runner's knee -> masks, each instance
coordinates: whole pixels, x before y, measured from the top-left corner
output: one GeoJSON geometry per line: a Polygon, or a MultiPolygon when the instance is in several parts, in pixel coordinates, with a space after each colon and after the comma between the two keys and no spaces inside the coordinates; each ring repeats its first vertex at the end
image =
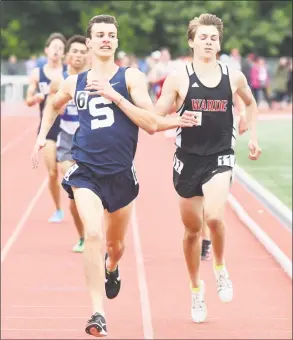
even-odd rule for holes
{"type": "Polygon", "coordinates": [[[185,226],[184,240],[191,242],[191,243],[197,240],[201,235],[201,233],[203,225],[203,219],[198,215],[194,215],[193,213],[192,217],[183,217],[183,222],[185,226]]]}
{"type": "Polygon", "coordinates": [[[221,213],[213,212],[207,212],[209,211],[205,212],[205,219],[208,226],[210,228],[211,232],[218,230],[218,229],[223,227],[223,217],[221,213]]]}
{"type": "Polygon", "coordinates": [[[57,168],[51,167],[53,168],[49,168],[48,171],[48,173],[50,180],[56,180],[58,177],[58,173],[57,168]]]}
{"type": "Polygon", "coordinates": [[[122,256],[123,252],[124,252],[125,246],[124,241],[120,240],[114,240],[116,241],[110,240],[106,242],[107,246],[107,250],[109,254],[110,253],[117,255],[118,257],[122,256]]]}
{"type": "Polygon", "coordinates": [[[192,235],[197,233],[201,231],[203,224],[203,218],[201,215],[193,213],[185,212],[181,210],[181,218],[183,223],[185,227],[185,233],[188,235],[192,235]]]}
{"type": "Polygon", "coordinates": [[[85,232],[85,236],[86,240],[91,241],[96,241],[100,242],[102,240],[102,236],[95,224],[94,225],[91,223],[84,221],[83,222],[84,230],[85,232]]]}

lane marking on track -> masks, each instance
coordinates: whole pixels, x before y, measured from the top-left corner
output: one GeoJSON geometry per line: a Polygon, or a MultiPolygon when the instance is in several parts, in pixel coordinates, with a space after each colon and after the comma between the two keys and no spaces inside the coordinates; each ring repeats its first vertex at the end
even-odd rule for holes
{"type": "Polygon", "coordinates": [[[11,141],[6,144],[2,149],[1,147],[1,156],[3,156],[6,152],[17,144],[25,138],[28,134],[34,130],[36,130],[36,126],[35,126],[27,128],[22,134],[15,138],[11,141]]]}
{"type": "Polygon", "coordinates": [[[150,307],[148,290],[145,272],[144,265],[142,249],[140,240],[139,229],[137,219],[135,201],[133,205],[133,210],[132,214],[131,221],[136,259],[137,271],[139,285],[141,308],[142,313],[143,329],[144,339],[154,339],[152,322],[151,311],[150,307]]]}
{"type": "Polygon", "coordinates": [[[47,177],[42,183],[38,190],[30,202],[28,206],[20,220],[5,245],[1,251],[1,264],[3,263],[7,255],[11,248],[18,238],[20,233],[22,230],[36,204],[47,186],[48,182],[48,181],[47,177]]]}

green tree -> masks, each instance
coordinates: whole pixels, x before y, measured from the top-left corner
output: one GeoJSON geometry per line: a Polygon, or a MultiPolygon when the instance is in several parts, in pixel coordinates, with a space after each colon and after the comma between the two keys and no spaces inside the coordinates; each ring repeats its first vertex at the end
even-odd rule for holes
{"type": "Polygon", "coordinates": [[[8,56],[13,54],[17,56],[22,55],[28,54],[29,52],[28,43],[24,40],[19,39],[19,35],[21,28],[20,22],[17,20],[11,20],[8,24],[7,28],[5,29],[1,28],[1,37],[2,35],[1,44],[2,44],[1,48],[3,55],[4,55],[8,56]]]}
{"type": "Polygon", "coordinates": [[[61,32],[68,38],[74,34],[84,34],[89,19],[93,16],[99,14],[111,14],[117,17],[120,26],[119,31],[119,48],[138,55],[145,55],[163,46],[169,47],[173,55],[187,54],[189,50],[186,36],[186,32],[189,21],[202,13],[212,13],[222,18],[225,26],[224,39],[222,51],[228,53],[232,47],[236,47],[244,54],[253,51],[264,56],[292,55],[292,1],[250,1],[246,0],[238,1],[142,1],[138,0],[134,1],[40,1],[6,1],[2,2],[2,32],[3,38],[1,42],[2,55],[6,57],[14,51],[17,52],[19,58],[28,56],[28,54],[43,51],[45,41],[51,32],[61,32]]]}

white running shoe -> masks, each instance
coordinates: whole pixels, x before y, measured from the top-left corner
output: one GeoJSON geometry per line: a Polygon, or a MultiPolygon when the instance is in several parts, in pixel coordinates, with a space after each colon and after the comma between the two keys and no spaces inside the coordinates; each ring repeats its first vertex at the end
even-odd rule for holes
{"type": "Polygon", "coordinates": [[[192,308],[191,312],[192,316],[192,320],[196,323],[201,323],[205,321],[207,317],[207,309],[204,301],[205,285],[204,281],[200,280],[200,288],[199,292],[192,292],[192,308]]]}
{"type": "Polygon", "coordinates": [[[225,266],[224,267],[220,269],[215,269],[214,267],[214,272],[216,277],[217,283],[217,292],[219,297],[222,302],[227,303],[232,301],[233,297],[233,288],[232,281],[230,280],[228,272],[225,266]]]}

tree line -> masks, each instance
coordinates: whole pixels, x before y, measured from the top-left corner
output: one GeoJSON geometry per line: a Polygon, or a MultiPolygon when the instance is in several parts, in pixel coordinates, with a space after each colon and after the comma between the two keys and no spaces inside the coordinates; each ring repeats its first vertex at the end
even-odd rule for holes
{"type": "Polygon", "coordinates": [[[181,1],[77,1],[2,1],[2,11],[1,44],[2,58],[6,58],[13,53],[20,59],[43,51],[45,41],[51,32],[61,32],[68,38],[75,34],[85,34],[86,27],[90,18],[99,14],[108,14],[116,16],[119,24],[119,48],[129,53],[134,53],[139,56],[144,56],[161,47],[168,47],[174,56],[185,55],[189,53],[186,34],[189,21],[202,13],[213,13],[224,20],[224,37],[222,52],[228,53],[232,47],[238,48],[243,55],[252,52],[267,57],[286,55],[292,55],[292,1],[286,1],[181,1]]]}

